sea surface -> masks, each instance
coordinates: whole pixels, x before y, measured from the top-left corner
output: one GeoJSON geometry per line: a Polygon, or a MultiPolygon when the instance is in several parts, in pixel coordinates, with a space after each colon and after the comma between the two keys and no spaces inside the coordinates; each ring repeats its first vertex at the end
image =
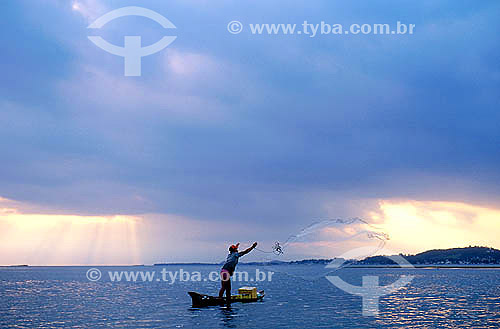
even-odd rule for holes
{"type": "MultiPolygon", "coordinates": [[[[270,281],[255,282],[256,266],[239,265],[238,270],[248,272],[250,282],[233,282],[233,293],[241,286],[256,286],[267,294],[261,303],[233,304],[230,308],[218,306],[200,309],[192,308],[188,290],[215,295],[219,288],[219,282],[207,280],[209,272],[219,270],[218,266],[203,265],[170,266],[98,267],[102,277],[97,281],[90,281],[87,277],[88,267],[0,267],[0,328],[99,328],[104,327],[133,328],[368,328],[393,328],[397,327],[416,328],[500,328],[500,269],[380,269],[343,268],[333,273],[352,285],[361,285],[363,276],[378,276],[380,285],[391,284],[403,275],[415,276],[409,285],[380,298],[378,316],[363,316],[361,297],[344,292],[324,278],[306,280],[325,270],[322,265],[275,266],[275,272],[270,281]],[[155,277],[150,281],[143,282],[140,276],[135,282],[112,282],[107,271],[155,272],[155,277]],[[164,281],[160,274],[161,269],[167,274],[182,270],[189,273],[201,272],[202,280],[164,281]]],[[[90,274],[92,280],[99,278],[96,271],[90,274]]],[[[264,272],[270,269],[260,268],[264,272]]]]}

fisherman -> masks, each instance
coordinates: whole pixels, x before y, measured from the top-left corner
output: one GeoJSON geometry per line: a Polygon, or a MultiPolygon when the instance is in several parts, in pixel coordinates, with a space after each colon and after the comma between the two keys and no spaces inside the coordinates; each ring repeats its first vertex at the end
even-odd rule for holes
{"type": "Polygon", "coordinates": [[[231,245],[229,248],[229,255],[228,255],[225,263],[222,268],[220,273],[221,279],[221,288],[219,292],[219,297],[222,298],[225,291],[227,304],[231,304],[231,277],[234,272],[239,259],[239,257],[243,256],[253,250],[257,246],[257,242],[254,242],[252,246],[242,252],[238,252],[239,242],[235,245],[231,245]]]}

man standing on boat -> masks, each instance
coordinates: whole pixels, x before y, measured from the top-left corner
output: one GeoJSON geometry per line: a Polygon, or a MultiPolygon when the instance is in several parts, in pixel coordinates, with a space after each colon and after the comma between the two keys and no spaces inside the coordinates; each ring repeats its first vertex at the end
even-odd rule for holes
{"type": "Polygon", "coordinates": [[[243,256],[253,250],[257,246],[257,242],[254,242],[252,246],[242,252],[238,252],[239,242],[235,245],[231,245],[229,248],[229,255],[228,255],[225,263],[222,268],[220,273],[221,277],[221,288],[219,292],[219,297],[222,298],[225,291],[226,295],[227,304],[231,304],[231,277],[234,272],[239,259],[239,257],[243,256]]]}

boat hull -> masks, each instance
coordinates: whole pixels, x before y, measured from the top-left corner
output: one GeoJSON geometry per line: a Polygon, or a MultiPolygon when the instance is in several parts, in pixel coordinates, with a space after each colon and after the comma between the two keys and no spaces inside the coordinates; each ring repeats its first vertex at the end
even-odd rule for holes
{"type": "MultiPolygon", "coordinates": [[[[217,306],[226,304],[226,298],[223,298],[212,296],[201,294],[194,292],[188,292],[192,299],[192,307],[197,307],[217,306]]],[[[232,296],[231,303],[240,302],[244,303],[255,302],[262,300],[264,296],[264,291],[260,291],[257,296],[257,298],[242,298],[239,296],[232,296]]]]}

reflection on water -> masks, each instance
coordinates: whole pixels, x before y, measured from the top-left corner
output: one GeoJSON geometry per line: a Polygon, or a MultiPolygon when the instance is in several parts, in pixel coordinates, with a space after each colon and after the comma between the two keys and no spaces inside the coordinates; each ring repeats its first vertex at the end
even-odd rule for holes
{"type": "MultiPolygon", "coordinates": [[[[500,269],[472,269],[450,270],[419,269],[342,269],[338,274],[350,284],[361,285],[362,275],[379,275],[381,286],[395,281],[401,274],[411,274],[416,277],[409,285],[394,293],[380,298],[380,314],[376,317],[363,317],[361,313],[361,298],[341,291],[324,279],[313,282],[308,282],[276,272],[272,282],[259,282],[258,287],[267,291],[263,302],[246,304],[236,303],[230,307],[190,308],[191,299],[186,292],[192,290],[210,294],[217,294],[219,282],[178,282],[172,285],[160,282],[113,283],[108,281],[90,282],[85,278],[87,267],[69,267],[31,268],[0,268],[0,328],[66,327],[85,328],[111,327],[172,328],[302,328],[320,327],[333,328],[391,328],[395,327],[428,328],[452,328],[461,327],[498,328],[500,323],[500,269]]],[[[196,270],[206,273],[217,270],[217,266],[184,266],[185,270],[196,270]]],[[[301,271],[321,271],[319,267],[305,265],[301,271]]],[[[254,267],[241,264],[240,270],[255,271],[254,267]]],[[[172,271],[180,268],[172,265],[172,271]]],[[[240,284],[234,284],[235,291],[240,284]]],[[[151,267],[145,270],[155,270],[151,267]]]]}
{"type": "Polygon", "coordinates": [[[236,316],[236,312],[234,308],[231,306],[223,306],[225,307],[220,307],[220,315],[221,321],[224,327],[232,328],[236,328],[236,324],[233,321],[234,317],[236,316]]]}

